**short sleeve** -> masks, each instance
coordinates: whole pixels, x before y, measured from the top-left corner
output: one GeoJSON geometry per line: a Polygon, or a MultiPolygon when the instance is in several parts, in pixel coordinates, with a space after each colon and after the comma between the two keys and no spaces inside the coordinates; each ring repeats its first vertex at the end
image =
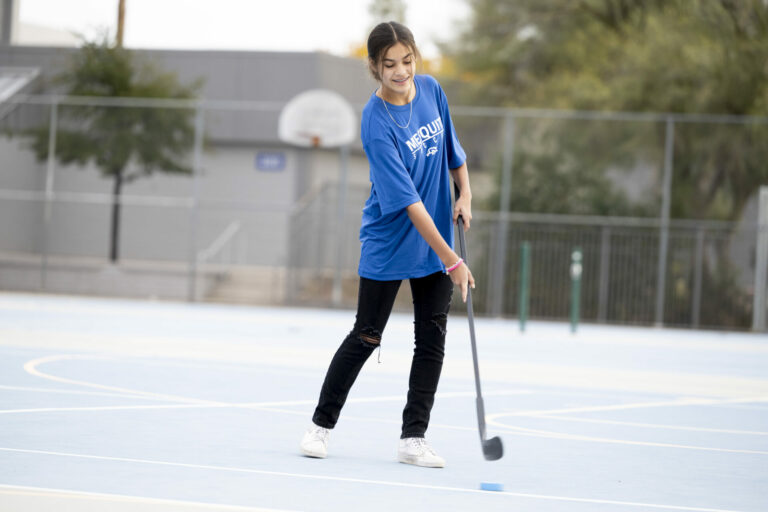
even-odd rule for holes
{"type": "Polygon", "coordinates": [[[401,158],[393,142],[379,138],[375,138],[368,142],[364,147],[370,166],[370,175],[372,184],[378,199],[382,214],[385,215],[402,209],[421,200],[408,171],[402,162],[401,158]]]}
{"type": "Polygon", "coordinates": [[[457,137],[452,121],[446,96],[440,85],[435,80],[435,85],[437,88],[438,101],[440,110],[440,114],[443,120],[445,131],[446,148],[448,160],[449,169],[455,169],[461,166],[466,160],[466,155],[457,137]]]}

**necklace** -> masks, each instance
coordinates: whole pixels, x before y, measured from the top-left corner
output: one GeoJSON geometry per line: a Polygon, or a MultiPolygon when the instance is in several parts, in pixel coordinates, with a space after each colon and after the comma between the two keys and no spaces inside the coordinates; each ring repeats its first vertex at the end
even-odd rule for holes
{"type": "Polygon", "coordinates": [[[408,121],[405,126],[399,125],[392,115],[388,109],[386,102],[383,98],[380,98],[390,118],[396,126],[402,129],[407,129],[411,121],[413,104],[415,97],[409,103],[410,107],[410,111],[408,121]]]}

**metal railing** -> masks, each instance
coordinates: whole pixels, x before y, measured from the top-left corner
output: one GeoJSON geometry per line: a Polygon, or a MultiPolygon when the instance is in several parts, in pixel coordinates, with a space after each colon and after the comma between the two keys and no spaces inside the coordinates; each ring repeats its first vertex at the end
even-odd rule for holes
{"type": "Polygon", "coordinates": [[[218,258],[218,263],[222,265],[227,264],[237,264],[234,258],[234,254],[237,237],[240,233],[243,225],[238,221],[232,221],[225,229],[208,247],[198,252],[196,260],[198,265],[203,265],[213,262],[218,258]]]}

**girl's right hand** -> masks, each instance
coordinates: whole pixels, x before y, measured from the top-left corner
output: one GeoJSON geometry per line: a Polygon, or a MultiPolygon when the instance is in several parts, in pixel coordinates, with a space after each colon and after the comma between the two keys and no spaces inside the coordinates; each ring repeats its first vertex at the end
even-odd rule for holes
{"type": "Polygon", "coordinates": [[[466,304],[468,289],[470,287],[475,289],[475,282],[472,273],[466,263],[462,262],[462,264],[457,268],[449,272],[449,276],[454,285],[460,286],[462,299],[466,304]]]}

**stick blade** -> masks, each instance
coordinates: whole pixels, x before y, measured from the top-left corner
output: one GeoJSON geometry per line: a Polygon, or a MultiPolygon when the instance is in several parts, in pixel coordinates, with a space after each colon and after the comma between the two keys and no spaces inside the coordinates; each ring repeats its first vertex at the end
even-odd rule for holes
{"type": "Polygon", "coordinates": [[[503,445],[501,439],[498,437],[493,437],[493,438],[482,441],[482,446],[483,452],[485,459],[491,461],[500,459],[503,455],[503,445]]]}

